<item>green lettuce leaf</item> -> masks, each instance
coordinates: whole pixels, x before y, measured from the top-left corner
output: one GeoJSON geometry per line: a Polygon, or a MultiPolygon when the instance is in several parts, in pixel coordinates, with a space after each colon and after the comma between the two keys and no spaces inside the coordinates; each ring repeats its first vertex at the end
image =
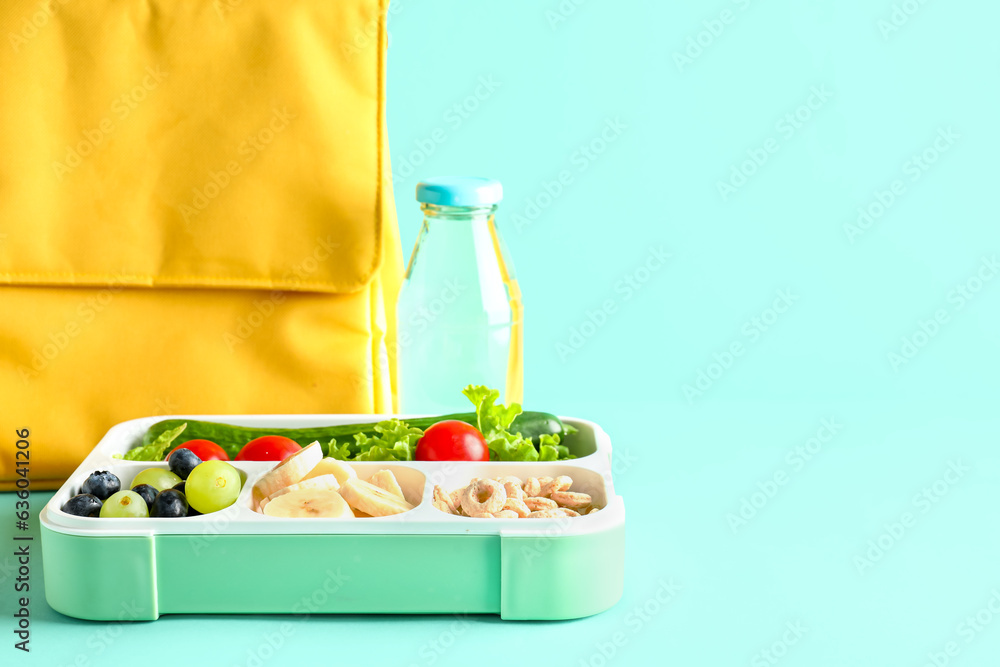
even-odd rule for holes
{"type": "Polygon", "coordinates": [[[569,458],[569,453],[567,448],[559,444],[560,439],[558,435],[543,434],[540,439],[539,456],[539,461],[556,461],[562,458],[569,458]]]}
{"type": "Polygon", "coordinates": [[[522,412],[520,404],[512,403],[509,407],[502,405],[495,405],[500,395],[500,391],[483,386],[468,385],[462,393],[472,402],[476,409],[477,419],[477,427],[488,441],[507,433],[508,428],[516,416],[522,412]]]}
{"type": "Polygon", "coordinates": [[[188,424],[184,423],[178,427],[164,432],[152,442],[148,445],[137,447],[130,450],[123,456],[114,456],[123,460],[146,461],[162,461],[167,451],[171,444],[186,428],[188,424]]]}
{"type": "Polygon", "coordinates": [[[529,439],[522,437],[518,431],[513,433],[508,430],[515,417],[523,411],[518,402],[507,406],[495,404],[499,398],[499,391],[482,386],[469,385],[462,392],[475,406],[477,418],[477,427],[485,438],[490,452],[490,459],[498,461],[552,461],[570,458],[568,449],[560,444],[559,435],[542,435],[540,445],[537,449],[529,439]]]}
{"type": "Polygon", "coordinates": [[[338,445],[336,439],[332,439],[329,444],[327,456],[340,460],[346,461],[351,459],[352,454],[348,443],[344,443],[343,445],[338,445]]]}
{"type": "Polygon", "coordinates": [[[364,433],[354,434],[355,444],[350,448],[353,455],[352,460],[363,461],[408,461],[413,460],[417,443],[423,435],[423,431],[419,428],[411,427],[397,418],[377,423],[374,428],[376,433],[375,437],[370,437],[364,433]]]}

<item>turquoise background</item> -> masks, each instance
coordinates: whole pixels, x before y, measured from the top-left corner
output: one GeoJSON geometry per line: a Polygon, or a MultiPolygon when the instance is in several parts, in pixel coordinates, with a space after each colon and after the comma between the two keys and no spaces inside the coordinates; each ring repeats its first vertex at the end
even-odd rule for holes
{"type": "MultiPolygon", "coordinates": [[[[265,665],[311,660],[407,666],[512,663],[837,666],[994,664],[1000,648],[1000,543],[994,511],[1000,501],[997,401],[1000,396],[1000,285],[989,269],[997,247],[999,6],[991,2],[758,0],[701,2],[474,2],[397,0],[390,23],[388,114],[404,252],[409,252],[420,222],[413,191],[420,177],[452,173],[494,175],[506,186],[499,220],[515,261],[526,303],[526,397],[531,407],[593,419],[610,432],[618,457],[616,484],[629,509],[626,596],[614,609],[589,619],[559,623],[503,623],[498,618],[402,617],[166,617],[154,623],[121,626],[77,622],[50,611],[33,587],[33,651],[24,664],[62,665],[152,659],[166,646],[187,664],[246,665],[272,635],[284,640],[265,665]],[[753,156],[745,182],[723,196],[719,186],[753,156]],[[876,212],[883,213],[859,226],[859,207],[876,212]],[[645,264],[661,251],[671,256],[654,270],[645,264]]],[[[11,557],[0,557],[3,615],[10,621],[11,557]]],[[[274,577],[295,563],[291,553],[287,562],[262,564],[261,576],[274,577]]],[[[6,517],[14,500],[2,496],[6,517]]]]}

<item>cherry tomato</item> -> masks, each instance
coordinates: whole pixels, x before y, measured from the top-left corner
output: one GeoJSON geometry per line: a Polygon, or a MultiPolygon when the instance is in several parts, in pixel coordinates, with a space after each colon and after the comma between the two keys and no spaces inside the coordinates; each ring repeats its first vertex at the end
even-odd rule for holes
{"type": "Polygon", "coordinates": [[[234,460],[243,461],[247,460],[258,461],[281,461],[303,448],[292,439],[281,436],[262,436],[247,443],[238,453],[234,460]]]}
{"type": "Polygon", "coordinates": [[[191,450],[195,455],[203,461],[212,460],[218,460],[229,461],[230,459],[228,455],[222,447],[211,441],[202,439],[194,439],[179,445],[170,450],[165,459],[169,459],[170,455],[175,451],[183,448],[191,450]]]}
{"type": "Polygon", "coordinates": [[[489,461],[489,452],[486,441],[478,429],[464,422],[456,420],[447,420],[433,424],[427,429],[417,444],[415,455],[416,460],[433,461],[453,461],[457,460],[478,461],[489,461]]]}

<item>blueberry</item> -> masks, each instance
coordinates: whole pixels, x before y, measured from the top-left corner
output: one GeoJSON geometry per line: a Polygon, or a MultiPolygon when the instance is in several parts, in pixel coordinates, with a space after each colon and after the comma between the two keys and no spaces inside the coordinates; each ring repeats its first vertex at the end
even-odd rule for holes
{"type": "Polygon", "coordinates": [[[182,493],[185,493],[186,483],[187,482],[183,481],[173,486],[172,489],[179,491],[182,493]]]}
{"type": "Polygon", "coordinates": [[[188,508],[188,504],[183,493],[173,489],[167,489],[158,494],[150,507],[149,516],[154,517],[174,518],[187,516],[188,508]]]}
{"type": "Polygon", "coordinates": [[[150,485],[146,484],[140,484],[130,489],[142,497],[148,507],[151,506],[158,492],[158,490],[150,485]]]}
{"type": "Polygon", "coordinates": [[[62,511],[75,516],[94,517],[98,517],[103,503],[98,497],[92,494],[79,494],[69,499],[61,508],[62,511]]]}
{"type": "Polygon", "coordinates": [[[121,484],[119,478],[111,472],[105,471],[96,471],[87,478],[82,485],[80,491],[81,494],[92,494],[102,501],[121,490],[121,484]]]}
{"type": "Polygon", "coordinates": [[[182,480],[186,480],[191,471],[198,465],[202,463],[202,460],[190,450],[185,448],[174,450],[169,458],[168,462],[170,470],[179,476],[182,480]]]}

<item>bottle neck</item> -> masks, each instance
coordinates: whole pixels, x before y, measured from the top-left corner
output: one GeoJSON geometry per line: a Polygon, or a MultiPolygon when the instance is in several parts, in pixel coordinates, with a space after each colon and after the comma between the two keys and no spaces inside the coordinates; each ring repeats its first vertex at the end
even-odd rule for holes
{"type": "Polygon", "coordinates": [[[481,206],[444,206],[422,203],[421,207],[427,222],[434,220],[469,221],[489,220],[497,210],[497,205],[481,206]]]}

